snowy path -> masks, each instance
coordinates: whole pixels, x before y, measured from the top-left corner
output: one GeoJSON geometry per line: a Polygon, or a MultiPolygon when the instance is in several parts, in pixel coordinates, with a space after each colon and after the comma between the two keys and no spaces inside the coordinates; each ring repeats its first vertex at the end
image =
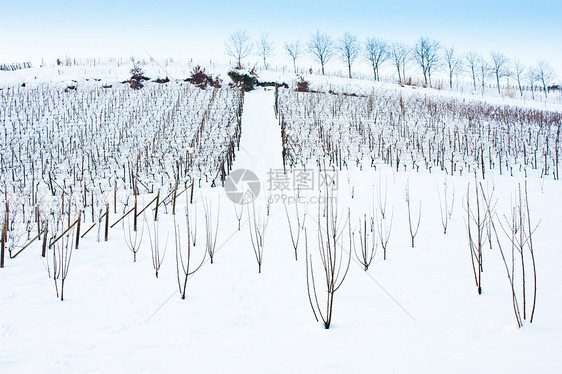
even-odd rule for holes
{"type": "Polygon", "coordinates": [[[280,130],[273,108],[274,106],[274,94],[273,90],[265,90],[260,88],[245,95],[244,110],[242,118],[242,131],[240,149],[235,160],[233,170],[240,168],[245,168],[251,170],[258,175],[262,183],[266,182],[269,169],[282,168],[282,148],[280,130]]]}

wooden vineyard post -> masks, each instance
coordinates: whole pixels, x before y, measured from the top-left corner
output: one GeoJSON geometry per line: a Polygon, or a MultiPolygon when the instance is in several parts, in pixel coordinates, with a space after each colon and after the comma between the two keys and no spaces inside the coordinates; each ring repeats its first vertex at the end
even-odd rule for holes
{"type": "Polygon", "coordinates": [[[94,209],[94,198],[93,189],[91,192],[91,212],[92,222],[96,221],[95,220],[94,209]]]}
{"type": "Polygon", "coordinates": [[[4,222],[5,226],[5,231],[7,236],[7,232],[10,228],[9,227],[9,205],[8,201],[6,201],[5,218],[4,222]]]}
{"type": "Polygon", "coordinates": [[[191,185],[191,189],[190,204],[193,204],[193,200],[195,184],[195,180],[193,180],[191,185]]]}
{"type": "Polygon", "coordinates": [[[47,244],[48,228],[48,220],[46,220],[45,223],[45,227],[43,235],[44,235],[42,247],[42,257],[45,257],[46,255],[47,244]]]}
{"type": "Polygon", "coordinates": [[[76,240],[75,247],[77,250],[79,246],[80,232],[81,218],[82,212],[80,209],[78,212],[77,226],[76,235],[76,240]]]}
{"type": "Polygon", "coordinates": [[[7,232],[9,228],[9,204],[6,200],[6,207],[4,221],[2,225],[2,229],[0,235],[0,268],[4,268],[5,250],[5,244],[7,240],[7,232]]]}
{"type": "Polygon", "coordinates": [[[172,214],[175,215],[176,206],[177,190],[178,184],[178,180],[176,180],[175,189],[174,187],[173,196],[173,203],[172,214]]]}
{"type": "Polygon", "coordinates": [[[134,232],[138,231],[137,230],[137,211],[138,207],[137,202],[137,196],[135,193],[134,210],[134,232]]]}
{"type": "Polygon", "coordinates": [[[160,193],[160,189],[159,189],[157,194],[156,201],[155,213],[154,217],[154,221],[157,221],[158,212],[159,202],[160,193]]]}
{"type": "Polygon", "coordinates": [[[105,238],[104,238],[106,242],[108,241],[109,225],[109,203],[107,203],[106,205],[106,209],[105,226],[105,238]]]}
{"type": "Polygon", "coordinates": [[[4,268],[5,248],[6,227],[5,221],[3,224],[2,224],[2,228],[0,240],[0,268],[4,268]]]}
{"type": "Polygon", "coordinates": [[[39,235],[41,233],[40,222],[40,214],[39,207],[37,204],[35,207],[35,217],[37,225],[37,231],[39,235]]]}

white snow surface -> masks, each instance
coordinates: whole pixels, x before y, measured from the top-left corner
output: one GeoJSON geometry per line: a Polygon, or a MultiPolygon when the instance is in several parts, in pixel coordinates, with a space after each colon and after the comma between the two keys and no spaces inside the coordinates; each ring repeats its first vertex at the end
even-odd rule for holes
{"type": "MultiPolygon", "coordinates": [[[[523,99],[516,95],[511,96],[506,94],[498,95],[495,88],[486,88],[484,94],[479,90],[473,90],[471,86],[451,90],[406,86],[402,87],[394,81],[374,82],[370,80],[344,78],[335,76],[304,73],[299,75],[309,82],[312,89],[324,92],[329,91],[366,94],[383,89],[397,90],[407,95],[416,94],[488,102],[500,105],[511,105],[529,107],[554,111],[562,111],[562,93],[551,93],[547,101],[541,92],[535,92],[535,101],[528,98],[523,99]]],[[[76,64],[71,66],[63,66],[49,65],[12,71],[0,71],[0,88],[23,84],[29,85],[41,85],[47,82],[52,85],[103,85],[116,84],[128,80],[131,76],[130,70],[134,63],[130,60],[107,60],[92,65],[92,61],[80,61],[76,64]]],[[[174,61],[160,61],[148,59],[149,61],[142,60],[141,66],[146,76],[152,79],[163,78],[167,77],[171,80],[178,80],[187,78],[192,70],[198,63],[194,62],[174,61]]],[[[284,82],[290,85],[294,84],[296,80],[295,73],[284,69],[280,71],[265,70],[255,66],[260,82],[284,82]]],[[[227,75],[228,71],[233,70],[231,66],[209,62],[200,64],[205,68],[206,72],[218,77],[226,84],[231,81],[227,75]]],[[[511,87],[511,91],[515,91],[515,87],[511,87]]],[[[241,71],[248,72],[248,68],[241,71]]]]}
{"type": "MultiPolygon", "coordinates": [[[[518,329],[513,314],[511,292],[497,246],[484,247],[483,295],[477,295],[466,236],[464,198],[468,182],[473,183],[472,174],[449,177],[442,172],[396,172],[381,164],[375,169],[339,171],[338,207],[344,212],[349,205],[354,223],[373,206],[373,187],[388,182],[388,203],[394,207],[394,219],[387,260],[383,260],[380,248],[368,272],[352,257],[349,274],[335,298],[332,326],[328,331],[314,317],[308,302],[303,245],[299,247],[299,260],[295,261],[283,204],[272,203],[266,236],[262,271],[259,275],[248,232],[248,215],[245,209],[239,231],[235,211],[222,188],[203,187],[196,195],[198,242],[192,252],[197,263],[204,251],[205,229],[202,200],[220,195],[220,221],[215,264],[206,263],[188,282],[186,300],[181,300],[177,287],[174,248],[169,244],[158,280],[154,277],[148,241],[142,244],[136,264],[125,244],[121,225],[110,231],[109,243],[98,242],[95,233],[85,237],[73,254],[63,302],[57,299],[37,242],[0,270],[0,373],[51,373],[100,372],[123,373],[165,372],[229,373],[398,372],[464,373],[485,372],[558,372],[562,366],[559,344],[562,339],[562,229],[562,183],[530,173],[528,179],[532,221],[540,224],[533,238],[537,265],[538,289],[535,321],[518,329]],[[455,187],[455,205],[447,235],[441,227],[437,189],[446,180],[455,187]],[[411,249],[404,190],[409,180],[412,202],[423,201],[420,227],[415,247],[411,249]]],[[[233,169],[244,168],[255,171],[264,185],[255,207],[264,213],[268,170],[282,168],[280,129],[273,111],[274,90],[260,89],[246,94],[242,122],[242,138],[233,169]]],[[[519,172],[513,177],[490,171],[483,183],[496,186],[497,211],[508,215],[517,184],[526,178],[519,172]]],[[[312,203],[308,208],[309,251],[316,260],[318,251],[314,231],[317,209],[312,203]]],[[[161,212],[160,235],[173,234],[173,215],[161,212]]],[[[177,219],[181,221],[186,202],[183,196],[179,201],[177,219]]],[[[153,197],[141,196],[141,207],[153,197]]]]}

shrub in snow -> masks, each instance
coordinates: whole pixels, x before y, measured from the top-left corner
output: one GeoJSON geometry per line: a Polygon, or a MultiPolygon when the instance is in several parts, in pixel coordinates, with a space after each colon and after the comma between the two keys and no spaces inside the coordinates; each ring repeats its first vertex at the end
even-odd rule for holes
{"type": "Polygon", "coordinates": [[[145,74],[139,64],[135,62],[133,67],[130,71],[132,75],[129,81],[125,82],[130,84],[131,88],[135,89],[139,89],[143,88],[142,80],[148,80],[150,79],[143,75],[145,74]]]}
{"type": "Polygon", "coordinates": [[[301,77],[303,76],[297,75],[297,78],[295,90],[299,92],[308,92],[310,91],[309,82],[303,79],[305,78],[301,77]]]}
{"type": "Polygon", "coordinates": [[[168,83],[170,81],[168,77],[166,76],[164,79],[160,78],[154,80],[155,83],[159,83],[163,84],[164,83],[168,83]]]}
{"type": "Polygon", "coordinates": [[[193,69],[189,78],[186,79],[186,81],[190,82],[202,89],[206,89],[209,86],[216,88],[221,88],[221,83],[218,77],[214,78],[210,75],[206,73],[204,68],[200,68],[202,67],[198,65],[193,68],[193,69]]]}
{"type": "Polygon", "coordinates": [[[253,90],[258,81],[257,78],[257,74],[254,69],[247,71],[243,69],[236,70],[232,70],[228,72],[228,76],[232,79],[234,86],[239,87],[245,91],[249,91],[253,90]]]}

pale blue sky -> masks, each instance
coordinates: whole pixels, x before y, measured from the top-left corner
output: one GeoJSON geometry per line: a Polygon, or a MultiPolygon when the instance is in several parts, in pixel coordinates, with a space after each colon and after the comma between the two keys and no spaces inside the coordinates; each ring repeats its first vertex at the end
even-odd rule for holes
{"type": "MultiPolygon", "coordinates": [[[[437,0],[415,1],[319,1],[293,0],[262,2],[254,1],[163,1],[158,2],[105,0],[93,2],[81,1],[0,1],[0,62],[49,59],[67,55],[73,57],[144,56],[144,49],[159,58],[168,57],[225,60],[223,42],[233,30],[245,28],[256,40],[262,32],[268,32],[279,48],[283,41],[306,40],[316,28],[337,38],[346,30],[356,34],[362,39],[371,36],[412,43],[423,33],[441,41],[444,46],[454,45],[459,51],[477,51],[489,56],[490,50],[498,50],[527,64],[534,63],[540,58],[547,59],[562,76],[562,1],[443,1],[437,0]]],[[[289,64],[285,56],[277,56],[278,65],[289,64]]]]}

